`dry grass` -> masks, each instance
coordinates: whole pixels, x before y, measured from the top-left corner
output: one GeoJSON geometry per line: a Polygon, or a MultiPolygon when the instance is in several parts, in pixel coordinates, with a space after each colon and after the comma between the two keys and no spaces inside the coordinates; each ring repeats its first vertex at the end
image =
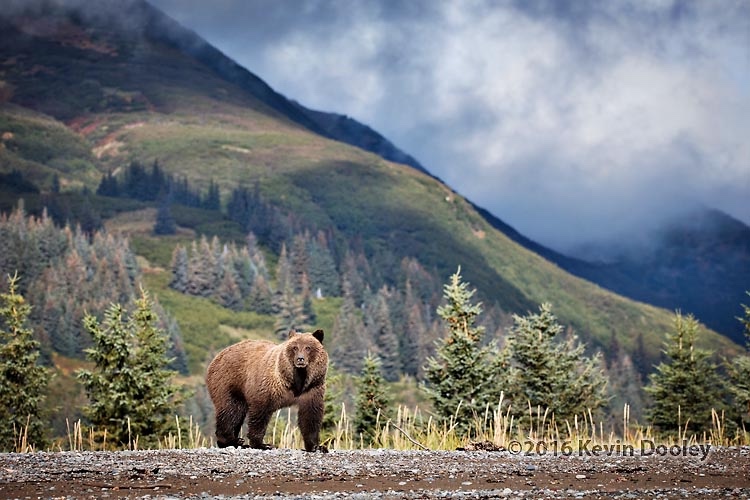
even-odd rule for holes
{"type": "MultiPolygon", "coordinates": [[[[336,426],[322,442],[331,450],[351,450],[373,448],[401,450],[451,450],[476,447],[477,443],[493,449],[509,450],[519,453],[548,453],[564,450],[577,451],[582,447],[601,446],[639,449],[645,441],[667,446],[709,444],[713,446],[750,446],[750,432],[742,428],[730,435],[726,434],[726,421],[723,413],[712,411],[713,423],[711,429],[699,434],[688,432],[688,422],[680,422],[680,431],[675,435],[659,435],[650,427],[630,421],[629,405],[625,405],[621,433],[605,429],[603,422],[595,420],[591,413],[570,421],[558,422],[546,409],[527,407],[527,417],[520,423],[501,399],[495,408],[487,407],[482,415],[476,415],[467,435],[458,435],[455,418],[443,422],[415,407],[398,406],[395,418],[376,423],[375,437],[371,442],[355,432],[346,407],[342,404],[336,426]]],[[[68,420],[67,436],[52,444],[51,451],[91,451],[110,450],[118,448],[107,440],[107,431],[85,426],[79,420],[71,425],[68,420]]],[[[192,417],[186,419],[175,416],[176,431],[160,438],[157,449],[188,449],[210,447],[214,441],[205,435],[192,417]]],[[[289,408],[277,412],[267,433],[267,442],[277,448],[300,449],[304,447],[302,438],[296,423],[296,412],[289,408]]],[[[26,428],[17,431],[15,452],[24,453],[37,451],[35,445],[28,442],[26,428]]],[[[129,441],[125,449],[136,450],[141,449],[139,436],[129,435],[129,441]]]]}

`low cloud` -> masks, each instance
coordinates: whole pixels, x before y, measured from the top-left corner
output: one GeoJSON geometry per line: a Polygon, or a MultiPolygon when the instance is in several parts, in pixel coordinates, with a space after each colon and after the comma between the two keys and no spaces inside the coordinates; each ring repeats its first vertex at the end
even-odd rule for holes
{"type": "Polygon", "coordinates": [[[288,96],[312,108],[344,113],[374,127],[457,190],[535,240],[565,250],[592,240],[611,239],[655,224],[662,218],[699,204],[719,208],[750,224],[750,145],[746,139],[750,126],[750,3],[739,1],[504,2],[482,1],[430,2],[312,1],[308,2],[222,1],[206,6],[199,1],[156,0],[156,4],[288,96]]]}

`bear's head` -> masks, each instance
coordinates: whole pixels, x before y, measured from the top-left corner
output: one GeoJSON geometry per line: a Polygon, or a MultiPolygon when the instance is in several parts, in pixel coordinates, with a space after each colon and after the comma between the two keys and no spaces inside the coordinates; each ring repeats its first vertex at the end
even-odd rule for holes
{"type": "Polygon", "coordinates": [[[295,368],[306,368],[310,365],[316,365],[322,363],[327,367],[328,358],[322,343],[324,336],[324,331],[319,329],[312,333],[298,333],[292,329],[289,333],[288,338],[285,344],[285,350],[287,357],[295,368]]]}

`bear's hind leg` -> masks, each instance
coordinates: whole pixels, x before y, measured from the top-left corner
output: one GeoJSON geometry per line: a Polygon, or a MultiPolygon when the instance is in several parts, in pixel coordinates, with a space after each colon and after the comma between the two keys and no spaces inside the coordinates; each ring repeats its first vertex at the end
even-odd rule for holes
{"type": "Polygon", "coordinates": [[[243,400],[233,399],[225,406],[216,412],[216,435],[218,447],[222,448],[232,446],[242,446],[242,440],[239,436],[244,419],[247,412],[247,403],[243,400]]]}

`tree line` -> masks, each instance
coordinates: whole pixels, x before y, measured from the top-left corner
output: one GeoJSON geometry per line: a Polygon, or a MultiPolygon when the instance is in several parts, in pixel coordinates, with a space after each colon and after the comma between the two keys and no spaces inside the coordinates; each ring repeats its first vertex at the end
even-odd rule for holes
{"type": "MultiPolygon", "coordinates": [[[[425,388],[437,415],[456,429],[457,434],[469,437],[472,423],[481,418],[487,408],[494,410],[501,401],[510,408],[517,422],[529,425],[527,408],[540,408],[558,422],[568,422],[604,408],[608,398],[606,387],[609,380],[598,356],[586,357],[583,345],[574,337],[560,338],[563,328],[555,317],[549,304],[541,304],[539,312],[513,316],[513,326],[509,328],[502,347],[493,342],[484,343],[484,330],[476,321],[482,311],[481,304],[471,301],[475,292],[462,280],[459,269],[444,288],[444,304],[437,309],[448,333],[439,341],[435,356],[428,358],[425,370],[425,388]]],[[[743,305],[744,317],[738,319],[743,323],[747,340],[744,353],[719,366],[711,360],[711,352],[695,347],[700,324],[690,315],[675,314],[673,328],[668,334],[664,344],[664,360],[655,367],[645,388],[650,397],[646,411],[646,419],[657,431],[674,436],[680,433],[707,433],[717,425],[725,426],[727,434],[745,429],[750,425],[750,307],[743,305]]],[[[380,362],[377,357],[367,356],[359,380],[355,428],[370,439],[374,439],[377,421],[384,422],[392,413],[380,362]]]]}
{"type": "Polygon", "coordinates": [[[380,357],[387,380],[394,381],[404,374],[422,377],[421,361],[431,351],[433,341],[439,337],[439,324],[431,310],[440,298],[434,277],[414,259],[404,258],[400,266],[402,281],[393,285],[383,285],[374,290],[369,286],[372,279],[369,262],[365,255],[349,249],[338,264],[326,233],[322,231],[313,234],[305,230],[294,235],[289,243],[282,242],[273,273],[269,271],[265,256],[254,233],[250,233],[241,247],[233,243],[222,243],[215,237],[210,240],[203,236],[187,245],[177,245],[172,253],[170,287],[188,295],[208,298],[227,308],[273,315],[275,319],[275,330],[280,340],[292,328],[303,330],[318,326],[313,301],[325,298],[338,298],[341,303],[331,334],[333,348],[329,354],[335,365],[345,373],[357,374],[368,351],[380,357]]]}
{"type": "Polygon", "coordinates": [[[133,161],[118,174],[111,170],[103,176],[96,190],[96,194],[101,196],[129,198],[144,201],[154,201],[168,197],[171,202],[177,203],[190,207],[201,208],[209,210],[220,210],[220,192],[217,184],[212,179],[205,194],[190,185],[186,177],[177,177],[167,173],[161,168],[156,159],[150,169],[144,166],[138,161],[133,161]]]}
{"type": "MultiPolygon", "coordinates": [[[[559,338],[563,330],[548,304],[542,304],[538,312],[515,316],[502,346],[484,340],[484,329],[476,323],[483,307],[472,300],[475,291],[462,281],[459,269],[444,287],[443,303],[436,309],[445,335],[437,342],[435,355],[426,359],[424,384],[436,415],[448,423],[460,436],[471,437],[471,425],[487,410],[505,400],[521,423],[527,418],[525,407],[543,408],[554,422],[570,421],[605,406],[607,377],[597,356],[585,356],[584,347],[575,337],[559,338]]],[[[97,440],[117,446],[151,446],[173,428],[171,418],[184,395],[172,381],[175,372],[168,368],[168,335],[158,324],[151,297],[141,288],[129,313],[119,304],[111,304],[101,319],[87,313],[82,324],[93,340],[86,353],[94,368],[76,373],[90,400],[83,412],[98,429],[97,440]]],[[[653,398],[647,413],[649,422],[664,433],[706,432],[718,412],[728,411],[733,425],[746,425],[750,420],[750,307],[744,306],[747,352],[731,361],[726,383],[718,375],[708,353],[694,347],[699,324],[692,317],[676,314],[674,326],[665,343],[666,358],[652,374],[647,389],[653,398]]],[[[39,345],[27,323],[31,309],[18,290],[19,279],[16,274],[8,279],[8,291],[0,297],[0,448],[17,449],[20,435],[41,446],[46,438],[42,405],[50,371],[39,364],[39,345]]],[[[381,357],[371,352],[364,356],[357,386],[355,429],[373,443],[378,429],[392,414],[381,357]]]]}
{"type": "MultiPolygon", "coordinates": [[[[145,290],[141,289],[138,295],[132,298],[132,311],[128,312],[118,303],[109,305],[101,320],[91,314],[85,314],[81,326],[92,338],[91,346],[84,351],[93,368],[77,370],[76,376],[89,399],[82,411],[96,430],[95,440],[103,447],[118,448],[155,447],[159,439],[175,429],[174,415],[185,394],[172,380],[176,373],[167,366],[172,360],[168,355],[169,335],[158,326],[159,317],[154,313],[154,303],[145,290]]],[[[19,276],[15,274],[7,278],[7,292],[0,294],[0,451],[12,451],[44,448],[49,442],[49,413],[55,410],[44,404],[48,394],[51,370],[40,363],[40,342],[36,340],[28,322],[32,308],[19,291],[19,276]]]]}
{"type": "MultiPolygon", "coordinates": [[[[80,327],[87,312],[100,318],[111,303],[130,304],[141,278],[140,270],[127,238],[102,231],[87,234],[79,227],[57,227],[45,211],[38,217],[27,215],[22,205],[9,214],[0,214],[0,272],[3,276],[19,274],[18,290],[37,306],[31,310],[29,320],[36,339],[41,342],[42,360],[50,365],[52,351],[81,360],[92,343],[91,335],[80,327]]],[[[173,346],[169,354],[176,359],[172,367],[187,374],[187,361],[179,328],[175,320],[156,302],[155,308],[160,318],[160,326],[168,332],[173,346]]],[[[0,284],[0,289],[4,289],[5,284],[0,284]]]]}

